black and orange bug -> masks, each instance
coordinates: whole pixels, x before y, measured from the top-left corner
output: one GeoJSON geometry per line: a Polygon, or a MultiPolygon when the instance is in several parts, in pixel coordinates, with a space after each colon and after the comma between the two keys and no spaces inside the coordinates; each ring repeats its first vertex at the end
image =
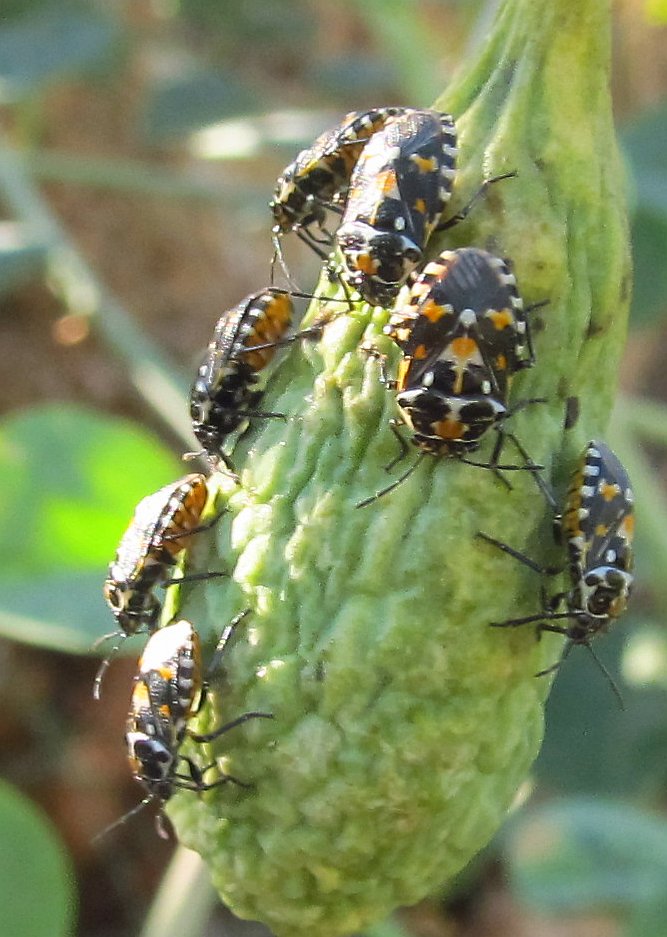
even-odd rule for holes
{"type": "MultiPolygon", "coordinates": [[[[117,630],[101,637],[95,646],[110,638],[119,637],[119,642],[102,662],[95,679],[93,695],[97,700],[100,696],[101,683],[112,656],[118,649],[120,641],[143,630],[153,632],[156,628],[162,604],[155,592],[157,585],[167,585],[180,554],[189,544],[189,537],[212,526],[219,518],[219,514],[203,525],[200,521],[209,497],[206,478],[203,474],[194,473],[185,476],[141,500],[135,510],[130,523],[121,540],[104,585],[104,596],[115,618],[117,630]]],[[[208,579],[223,573],[188,574],[187,579],[208,579]]]]}
{"type": "MultiPolygon", "coordinates": [[[[586,646],[607,676],[618,695],[614,684],[591,647],[592,638],[606,631],[626,610],[633,586],[634,497],[627,472],[613,451],[604,442],[592,441],[585,446],[572,475],[562,514],[556,514],[554,524],[557,539],[566,543],[570,589],[550,597],[540,612],[525,617],[490,623],[495,627],[504,628],[535,624],[539,633],[546,631],[563,635],[567,640],[561,662],[574,645],[586,646]]],[[[566,566],[544,567],[501,541],[480,532],[478,536],[543,576],[562,574],[566,566]]],[[[537,675],[550,672],[560,666],[560,662],[537,675]]]]}
{"type": "Polygon", "coordinates": [[[408,109],[399,107],[376,107],[363,112],[351,112],[336,126],[322,133],[311,146],[301,151],[283,171],[277,181],[273,198],[269,203],[274,222],[272,230],[276,258],[282,262],[280,238],[292,231],[320,256],[327,257],[322,245],[331,246],[331,236],[325,229],[327,211],[339,211],[346,197],[353,169],[368,139],[391,119],[408,109]],[[311,229],[315,224],[321,236],[315,235],[311,229]]]}
{"type": "MultiPolygon", "coordinates": [[[[253,786],[230,775],[219,772],[215,781],[206,783],[203,776],[217,764],[200,766],[180,751],[186,736],[198,743],[210,742],[252,718],[273,718],[271,713],[250,711],[206,734],[193,733],[189,727],[190,720],[201,710],[206,698],[207,684],[203,677],[201,645],[199,635],[188,620],[179,620],[158,630],[149,638],[139,663],[131,698],[125,736],[131,772],[147,792],[147,796],[133,809],[96,838],[100,838],[151,803],[158,803],[157,826],[159,835],[166,837],[163,808],[176,790],[183,789],[200,793],[230,782],[246,788],[253,786]],[[185,765],[186,773],[178,771],[180,764],[185,765]]],[[[223,652],[238,623],[248,614],[247,609],[232,620],[225,630],[216,651],[215,666],[219,665],[223,652]]]]}
{"type": "Polygon", "coordinates": [[[351,178],[349,192],[341,224],[335,235],[335,241],[342,254],[345,278],[371,305],[390,306],[407,277],[423,260],[424,250],[431,235],[440,225],[443,212],[450,198],[456,170],[457,144],[454,120],[450,115],[431,110],[409,110],[386,122],[385,126],[371,137],[359,156],[351,178]]]}
{"type": "MultiPolygon", "coordinates": [[[[504,423],[514,413],[537,400],[527,399],[509,404],[509,392],[514,375],[535,362],[527,312],[536,307],[525,309],[509,262],[477,248],[444,251],[413,280],[406,302],[392,315],[384,331],[402,349],[396,380],[388,380],[383,370],[383,382],[395,391],[402,424],[412,431],[411,441],[421,452],[419,457],[397,481],[356,505],[361,508],[394,489],[412,473],[425,454],[450,457],[493,470],[529,470],[537,474],[539,467],[531,460],[514,434],[507,431],[504,423]],[[498,434],[492,458],[486,463],[473,462],[468,456],[478,448],[482,437],[492,427],[498,434]],[[524,460],[524,465],[500,465],[499,458],[506,438],[511,438],[524,460]]],[[[401,447],[398,462],[408,450],[395,422],[391,425],[401,447]]]]}
{"type": "MultiPolygon", "coordinates": [[[[326,297],[269,287],[264,290],[249,295],[221,316],[216,325],[213,338],[199,367],[197,376],[191,388],[189,400],[193,431],[214,469],[221,460],[230,472],[235,473],[231,460],[222,448],[228,436],[248,420],[254,418],[286,418],[285,414],[269,412],[258,409],[264,392],[257,387],[260,373],[271,361],[278,347],[299,339],[317,336],[331,316],[323,318],[311,327],[290,335],[288,333],[294,312],[293,297],[339,302],[326,297]]],[[[200,453],[188,453],[188,458],[200,453]]]]}

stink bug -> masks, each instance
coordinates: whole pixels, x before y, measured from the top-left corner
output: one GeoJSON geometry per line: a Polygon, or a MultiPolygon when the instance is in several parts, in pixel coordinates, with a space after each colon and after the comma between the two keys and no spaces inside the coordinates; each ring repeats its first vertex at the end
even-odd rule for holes
{"type": "Polygon", "coordinates": [[[257,409],[263,393],[256,388],[258,373],[269,363],[275,352],[276,343],[283,339],[290,325],[293,313],[292,297],[286,292],[267,290],[246,296],[238,305],[223,314],[216,325],[213,338],[202,361],[190,392],[190,411],[194,434],[211,460],[217,462],[220,458],[231,470],[231,463],[221,448],[226,437],[250,417],[285,417],[281,414],[266,413],[257,409]],[[258,351],[252,347],[262,345],[262,349],[258,351]]]}
{"type": "Polygon", "coordinates": [[[342,253],[347,281],[371,304],[390,306],[407,277],[422,260],[424,249],[432,233],[439,225],[443,211],[450,198],[457,154],[455,125],[451,116],[431,110],[409,110],[387,122],[383,129],[372,136],[361,153],[351,178],[350,189],[341,225],[334,238],[342,253]]]}
{"type": "MultiPolygon", "coordinates": [[[[412,284],[407,301],[391,318],[384,331],[398,344],[403,353],[396,380],[383,379],[387,386],[397,391],[396,399],[403,423],[413,431],[412,442],[424,454],[455,457],[467,463],[496,470],[537,470],[516,437],[503,428],[507,418],[536,399],[521,400],[510,407],[508,400],[511,381],[516,372],[533,364],[534,358],[527,317],[509,262],[475,248],[443,252],[437,260],[429,263],[412,284]],[[498,434],[494,453],[488,463],[473,462],[466,457],[480,446],[480,438],[492,427],[498,434]],[[510,437],[526,462],[523,466],[498,464],[505,438],[510,437]]],[[[396,482],[357,505],[363,506],[392,490],[409,476],[421,460],[421,456],[396,482]]],[[[395,426],[391,426],[401,445],[400,459],[406,454],[406,445],[395,426]]]]}
{"type": "MultiPolygon", "coordinates": [[[[193,733],[188,727],[191,718],[199,712],[205,700],[207,686],[202,676],[202,660],[199,636],[189,621],[181,620],[161,628],[150,637],[140,661],[133,689],[125,736],[132,773],[148,792],[148,796],[136,807],[106,830],[103,835],[149,804],[157,801],[160,807],[157,818],[158,833],[166,838],[162,808],[177,789],[204,792],[231,781],[242,787],[252,786],[222,772],[214,782],[205,783],[203,776],[216,762],[202,767],[179,751],[186,736],[199,743],[213,741],[231,729],[253,718],[272,718],[272,714],[263,712],[247,712],[206,735],[193,733]],[[186,766],[187,772],[181,774],[178,770],[180,762],[186,766]]],[[[235,618],[226,629],[217,650],[220,656],[236,625],[247,615],[247,610],[235,618]]]]}
{"type": "MultiPolygon", "coordinates": [[[[555,632],[567,638],[562,660],[576,644],[586,646],[604,671],[591,646],[591,639],[609,627],[626,609],[633,585],[634,498],[627,473],[615,454],[602,442],[592,440],[586,446],[573,473],[562,513],[556,515],[554,524],[557,540],[565,539],[571,588],[567,591],[557,593],[548,600],[541,612],[529,616],[491,623],[493,627],[516,627],[536,622],[538,632],[555,632]],[[565,611],[558,610],[564,603],[565,611]],[[570,624],[557,624],[567,620],[570,624]]],[[[566,567],[543,567],[506,544],[480,532],[479,537],[507,553],[531,569],[545,576],[561,574],[566,567]]],[[[537,675],[549,672],[559,667],[559,663],[537,675]]]]}
{"type": "MultiPolygon", "coordinates": [[[[250,418],[285,418],[284,414],[268,412],[258,409],[263,393],[257,386],[259,374],[273,358],[277,347],[298,339],[318,335],[326,320],[295,334],[287,335],[293,312],[292,297],[328,300],[308,293],[291,292],[270,287],[245,297],[237,306],[225,312],[217,322],[213,338],[202,361],[190,392],[190,412],[194,434],[214,467],[221,461],[233,472],[232,460],[221,450],[226,437],[250,418]]],[[[200,453],[188,454],[188,458],[200,453]]]]}
{"type": "Polygon", "coordinates": [[[352,172],[362,150],[368,139],[385,125],[388,120],[407,109],[397,107],[381,107],[362,112],[351,112],[335,127],[321,134],[312,146],[300,152],[294,161],[288,165],[278,178],[273,198],[269,204],[274,218],[273,233],[275,257],[281,258],[280,236],[293,231],[320,256],[327,257],[320,245],[330,245],[331,238],[324,227],[327,210],[340,210],[339,204],[346,196],[352,172]],[[320,239],[309,229],[316,224],[325,237],[320,239]]]}
{"type": "MultiPolygon", "coordinates": [[[[109,633],[98,640],[95,646],[112,637],[118,636],[121,640],[143,629],[151,632],[155,630],[162,604],[154,592],[158,584],[168,585],[172,571],[182,550],[187,549],[189,536],[209,528],[218,520],[219,515],[206,525],[199,523],[209,495],[204,474],[190,474],[146,497],[139,502],[129,525],[121,540],[104,585],[104,596],[114,615],[119,630],[109,633]]],[[[94,697],[99,699],[102,679],[114,652],[119,648],[117,644],[100,666],[94,684],[94,697]]],[[[190,574],[186,579],[212,578],[223,573],[190,574]]]]}

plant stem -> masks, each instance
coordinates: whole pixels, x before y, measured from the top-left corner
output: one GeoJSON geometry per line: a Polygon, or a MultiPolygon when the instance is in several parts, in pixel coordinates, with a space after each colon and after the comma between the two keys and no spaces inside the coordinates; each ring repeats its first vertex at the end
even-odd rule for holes
{"type": "Polygon", "coordinates": [[[117,298],[107,291],[83,259],[28,177],[19,157],[9,148],[0,145],[0,192],[6,205],[26,227],[28,237],[46,250],[49,279],[70,313],[89,317],[99,336],[126,365],[129,380],[142,397],[172,432],[188,447],[192,447],[192,436],[185,403],[188,384],[185,377],[180,375],[178,367],[163,354],[139,327],[117,298]]]}
{"type": "Polygon", "coordinates": [[[158,890],[141,933],[140,937],[195,937],[203,933],[212,910],[219,900],[211,884],[207,869],[200,857],[192,851],[179,846],[175,852],[158,890]]]}

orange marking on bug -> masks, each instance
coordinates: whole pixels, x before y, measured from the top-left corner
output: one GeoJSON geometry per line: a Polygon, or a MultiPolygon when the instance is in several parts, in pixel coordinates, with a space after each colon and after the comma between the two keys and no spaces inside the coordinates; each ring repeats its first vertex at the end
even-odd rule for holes
{"type": "Polygon", "coordinates": [[[396,177],[394,171],[388,170],[379,174],[376,181],[381,193],[384,195],[390,195],[396,188],[396,177]]]}
{"type": "Polygon", "coordinates": [[[158,672],[163,679],[168,682],[173,679],[174,675],[173,669],[167,666],[163,666],[158,669],[158,672]]]}
{"type": "Polygon", "coordinates": [[[421,198],[417,198],[414,203],[413,207],[415,211],[421,214],[426,214],[427,208],[425,201],[421,198]]]}
{"type": "Polygon", "coordinates": [[[468,336],[462,336],[453,340],[450,345],[452,352],[458,360],[466,361],[470,360],[478,350],[478,346],[476,341],[468,336]]]}
{"type": "Polygon", "coordinates": [[[410,157],[421,173],[436,172],[438,167],[436,159],[433,157],[427,159],[418,154],[414,154],[410,157]]]}
{"type": "Polygon", "coordinates": [[[503,354],[499,354],[495,360],[495,366],[498,371],[502,371],[506,370],[508,365],[506,356],[503,354]]]}
{"type": "Polygon", "coordinates": [[[438,304],[433,300],[429,298],[420,308],[420,314],[433,323],[437,323],[447,313],[444,307],[438,304]]]}
{"type": "Polygon", "coordinates": [[[617,484],[613,483],[609,483],[602,479],[598,492],[599,494],[605,501],[610,502],[621,493],[617,484]]]}
{"type": "Polygon", "coordinates": [[[506,308],[502,310],[492,310],[487,313],[488,318],[490,319],[496,329],[500,331],[512,325],[514,321],[514,317],[509,309],[506,308]]]}
{"type": "Polygon", "coordinates": [[[634,535],[635,523],[634,515],[630,514],[625,517],[620,529],[622,533],[628,541],[632,540],[634,535]]]}
{"type": "Polygon", "coordinates": [[[605,537],[609,530],[609,526],[605,524],[598,524],[595,528],[595,536],[600,537],[605,537]]]}
{"type": "Polygon", "coordinates": [[[433,428],[438,437],[444,440],[453,440],[460,439],[463,435],[466,428],[465,424],[455,420],[447,419],[448,420],[439,421],[433,424],[433,428]]]}
{"type": "Polygon", "coordinates": [[[413,356],[415,360],[423,360],[427,358],[428,354],[428,349],[424,344],[420,344],[415,350],[413,356]]]}
{"type": "Polygon", "coordinates": [[[148,687],[145,682],[141,681],[136,682],[132,696],[133,705],[135,709],[141,708],[142,705],[146,705],[150,703],[148,687]]]}
{"type": "Polygon", "coordinates": [[[401,391],[405,389],[407,376],[408,376],[412,362],[412,358],[403,358],[400,362],[397,369],[397,389],[401,391]]]}
{"type": "Polygon", "coordinates": [[[166,718],[171,718],[171,713],[170,709],[168,705],[164,704],[158,708],[158,713],[166,718]]]}
{"type": "Polygon", "coordinates": [[[371,275],[375,273],[377,269],[377,260],[371,257],[371,255],[367,253],[359,253],[356,257],[355,264],[356,268],[367,275],[371,275]]]}

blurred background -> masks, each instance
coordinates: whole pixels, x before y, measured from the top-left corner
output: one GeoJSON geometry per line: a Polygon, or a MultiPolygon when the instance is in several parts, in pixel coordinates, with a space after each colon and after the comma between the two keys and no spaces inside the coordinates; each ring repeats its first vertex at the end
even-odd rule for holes
{"type": "MultiPolygon", "coordinates": [[[[262,935],[262,927],[234,920],[208,896],[185,925],[165,911],[165,889],[158,889],[175,847],[156,838],[149,810],[120,829],[97,851],[90,839],[141,799],[129,775],[122,738],[134,663],[122,658],[109,671],[101,706],[90,698],[97,661],[84,655],[110,624],[99,585],[137,500],[183,473],[180,453],[190,444],[185,396],[200,354],[219,313],[268,281],[271,250],[267,204],[277,175],[296,153],[349,110],[385,103],[426,106],[441,92],[454,68],[480,43],[497,4],[470,0],[89,0],[3,0],[0,9],[0,548],[0,934],[15,937],[224,934],[262,935]]],[[[638,583],[630,615],[595,647],[624,693],[624,712],[585,652],[574,653],[558,676],[549,704],[546,742],[518,810],[487,850],[446,890],[367,933],[376,937],[665,937],[667,928],[667,441],[667,0],[620,0],[616,4],[613,97],[631,184],[636,285],[620,398],[608,438],[628,467],[639,502],[638,583]]],[[[314,283],[316,260],[291,237],[284,247],[297,282],[314,283]]],[[[187,875],[172,870],[171,892],[187,889],[187,875]]]]}

